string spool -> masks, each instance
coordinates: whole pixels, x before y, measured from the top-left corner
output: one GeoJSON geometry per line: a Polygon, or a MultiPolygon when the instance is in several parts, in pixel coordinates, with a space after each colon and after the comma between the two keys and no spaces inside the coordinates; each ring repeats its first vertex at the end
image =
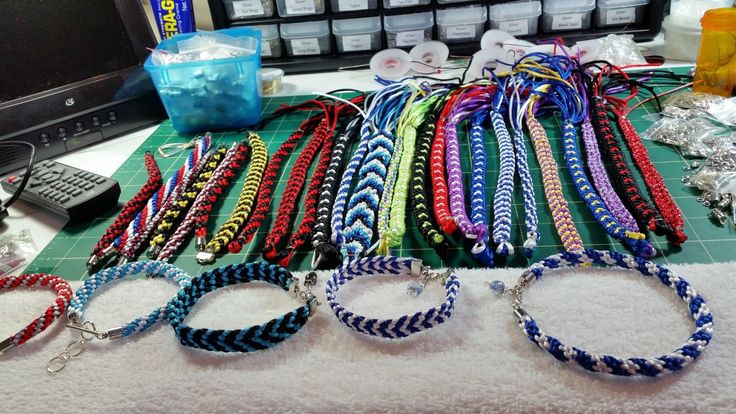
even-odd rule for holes
{"type": "Polygon", "coordinates": [[[262,88],[262,94],[266,96],[271,95],[277,94],[281,90],[282,86],[282,80],[284,73],[283,69],[273,68],[265,68],[261,70],[262,88]]]}
{"type": "Polygon", "coordinates": [[[406,51],[399,49],[386,49],[377,53],[371,58],[370,65],[371,70],[377,75],[385,79],[397,79],[402,77],[407,74],[411,67],[411,57],[406,51]]]}
{"type": "Polygon", "coordinates": [[[416,45],[411,49],[409,53],[411,60],[411,68],[414,72],[422,74],[428,74],[435,73],[447,62],[449,55],[449,48],[443,43],[439,41],[428,41],[416,45]]]}
{"type": "Polygon", "coordinates": [[[511,66],[501,62],[514,62],[513,53],[498,47],[488,49],[483,49],[477,52],[473,55],[471,64],[468,68],[468,75],[470,76],[470,80],[487,77],[488,73],[483,73],[484,67],[490,68],[496,73],[506,72],[511,70],[511,66]]]}
{"type": "Polygon", "coordinates": [[[484,33],[481,39],[481,49],[502,48],[505,42],[511,40],[515,40],[515,37],[507,32],[495,29],[491,29],[484,33]]]}

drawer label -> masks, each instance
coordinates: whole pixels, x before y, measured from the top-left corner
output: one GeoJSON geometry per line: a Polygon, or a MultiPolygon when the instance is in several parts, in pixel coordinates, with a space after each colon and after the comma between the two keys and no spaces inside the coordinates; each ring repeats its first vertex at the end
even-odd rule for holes
{"type": "Polygon", "coordinates": [[[415,30],[411,31],[404,31],[396,33],[396,45],[401,47],[406,46],[413,46],[418,44],[424,41],[424,30],[415,30]]]}
{"type": "Polygon", "coordinates": [[[419,4],[419,0],[390,0],[390,5],[394,7],[414,6],[419,4]]]}
{"type": "Polygon", "coordinates": [[[368,8],[368,0],[338,0],[339,11],[346,11],[367,10],[368,8]]]}
{"type": "Polygon", "coordinates": [[[446,36],[447,39],[468,39],[476,37],[476,25],[472,24],[468,24],[466,25],[452,25],[447,27],[446,36]]]}
{"type": "Polygon", "coordinates": [[[315,1],[313,0],[285,0],[286,14],[290,15],[305,14],[316,14],[315,1]]]}
{"type": "Polygon", "coordinates": [[[578,13],[573,14],[563,14],[553,15],[552,22],[552,30],[567,30],[582,29],[582,14],[578,13]]]}
{"type": "Polygon", "coordinates": [[[371,50],[371,35],[347,35],[342,37],[342,45],[344,51],[354,51],[371,50]]]}
{"type": "Polygon", "coordinates": [[[623,8],[608,10],[606,17],[606,25],[622,24],[633,23],[636,19],[636,8],[632,7],[628,8],[623,8]]]}
{"type": "Polygon", "coordinates": [[[292,51],[293,55],[297,56],[308,55],[313,55],[320,54],[321,51],[318,40],[317,38],[306,38],[302,39],[291,39],[292,51]]]}
{"type": "Polygon", "coordinates": [[[501,21],[497,24],[499,29],[508,33],[515,36],[523,36],[529,34],[529,19],[518,19],[516,20],[501,21]]]}
{"type": "Polygon", "coordinates": [[[261,0],[243,0],[232,2],[233,10],[234,17],[237,18],[253,16],[261,16],[265,14],[263,5],[261,0]]]}

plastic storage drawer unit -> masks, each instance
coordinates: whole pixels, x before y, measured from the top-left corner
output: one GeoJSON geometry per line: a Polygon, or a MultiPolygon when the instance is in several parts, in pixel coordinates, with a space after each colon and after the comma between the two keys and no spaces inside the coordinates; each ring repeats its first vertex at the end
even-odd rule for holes
{"type": "MultiPolygon", "coordinates": [[[[260,32],[247,28],[232,28],[218,31],[218,33],[241,39],[241,46],[252,52],[244,55],[212,60],[175,63],[164,65],[155,65],[150,55],[143,66],[150,75],[173,126],[178,132],[185,133],[203,132],[210,130],[236,130],[256,124],[259,120],[261,111],[260,80],[258,73],[261,67],[260,48],[260,32]]],[[[175,53],[179,52],[179,42],[201,35],[197,32],[176,35],[159,43],[156,49],[175,53]]]]}
{"type": "Polygon", "coordinates": [[[223,2],[227,15],[230,20],[234,20],[260,18],[273,16],[274,12],[274,5],[273,0],[223,0],[223,2]]]}
{"type": "Polygon", "coordinates": [[[485,6],[475,5],[474,6],[436,10],[436,19],[438,31],[438,40],[447,43],[451,43],[475,41],[479,41],[484,32],[484,28],[487,17],[485,6]]]}
{"type": "Polygon", "coordinates": [[[538,25],[539,17],[542,13],[542,8],[541,1],[523,1],[489,6],[489,17],[491,29],[496,29],[504,31],[516,37],[537,35],[538,29],[538,25]]]}
{"type": "Polygon", "coordinates": [[[378,0],[331,0],[331,8],[333,12],[345,12],[354,11],[369,10],[373,10],[377,9],[378,5],[378,0]]]}
{"type": "Polygon", "coordinates": [[[248,26],[251,28],[261,32],[261,56],[267,58],[276,58],[281,57],[282,53],[281,43],[279,35],[278,25],[274,24],[272,25],[266,25],[248,26]]]}
{"type": "Polygon", "coordinates": [[[422,5],[426,5],[430,4],[430,0],[383,0],[384,8],[389,9],[395,8],[417,6],[422,5]]]}
{"type": "Polygon", "coordinates": [[[285,48],[287,56],[301,56],[327,54],[331,51],[329,35],[329,28],[327,20],[298,23],[285,23],[281,24],[281,36],[284,40],[285,48]]]}
{"type": "Polygon", "coordinates": [[[649,0],[598,0],[597,11],[597,27],[606,27],[633,24],[640,24],[644,22],[645,10],[649,0]]]}
{"type": "Polygon", "coordinates": [[[595,8],[596,0],[546,0],[543,4],[543,31],[548,32],[555,32],[575,30],[586,30],[591,27],[592,13],[595,8]]]}
{"type": "Polygon", "coordinates": [[[340,20],[333,20],[332,23],[333,34],[335,35],[337,51],[340,53],[348,52],[377,50],[381,48],[381,30],[382,28],[380,16],[340,20]]]}
{"type": "Polygon", "coordinates": [[[403,47],[409,47],[432,39],[432,31],[434,24],[434,19],[432,11],[412,14],[384,16],[384,24],[388,48],[403,47]]]}
{"type": "Polygon", "coordinates": [[[323,14],[325,11],[325,0],[276,0],[279,16],[284,17],[315,15],[323,14]]]}

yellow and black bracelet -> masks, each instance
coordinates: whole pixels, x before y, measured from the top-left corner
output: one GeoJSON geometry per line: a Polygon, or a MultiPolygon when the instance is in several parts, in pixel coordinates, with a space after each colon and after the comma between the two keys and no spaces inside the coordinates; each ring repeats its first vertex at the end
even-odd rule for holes
{"type": "Polygon", "coordinates": [[[251,163],[244,184],[235,208],[228,219],[219,229],[212,240],[199,242],[196,245],[205,247],[196,256],[196,261],[200,264],[209,264],[214,262],[218,253],[223,252],[227,246],[239,233],[249,218],[268,159],[268,153],[266,145],[257,133],[250,131],[248,137],[252,151],[251,163]]]}

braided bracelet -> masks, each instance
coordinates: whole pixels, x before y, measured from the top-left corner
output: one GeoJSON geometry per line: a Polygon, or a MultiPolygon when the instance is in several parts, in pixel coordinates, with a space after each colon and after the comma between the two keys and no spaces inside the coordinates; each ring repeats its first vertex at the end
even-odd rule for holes
{"type": "Polygon", "coordinates": [[[314,313],[319,303],[309,289],[316,283],[317,273],[310,273],[305,278],[305,289],[301,290],[297,279],[285,268],[265,262],[254,262],[242,264],[231,265],[211,270],[193,278],[191,283],[179,291],[176,297],[169,302],[167,306],[169,320],[181,345],[210,351],[231,352],[251,352],[269,348],[283,341],[300,330],[314,313]],[[193,328],[184,323],[184,320],[198,300],[207,293],[223,287],[253,281],[261,281],[273,284],[291,293],[306,304],[294,310],[264,324],[236,330],[217,330],[193,328]]]}
{"type": "Polygon", "coordinates": [[[170,264],[158,261],[143,261],[117,265],[103,270],[87,278],[71,299],[67,313],[68,321],[67,327],[80,332],[82,338],[69,344],[62,353],[50,360],[46,366],[49,373],[57,373],[66,367],[70,359],[77,357],[85,351],[86,343],[95,339],[101,340],[127,337],[144,332],[166,317],[166,306],[157,307],[148,314],[137,318],[119,327],[106,330],[99,331],[94,323],[89,321],[84,321],[84,312],[92,295],[102,286],[113,281],[137,274],[146,274],[165,278],[176,282],[182,288],[190,283],[191,278],[186,272],[170,264]]]}
{"type": "Polygon", "coordinates": [[[420,260],[409,258],[399,258],[391,256],[376,256],[353,261],[336,270],[327,282],[326,292],[329,306],[340,321],[357,332],[368,335],[391,339],[403,338],[439,325],[451,317],[460,284],[456,276],[448,271],[441,273],[433,273],[423,266],[420,260]],[[426,284],[435,281],[443,284],[446,292],[445,302],[438,306],[412,315],[406,315],[393,319],[380,320],[357,315],[343,307],[337,300],[336,295],[341,287],[354,278],[364,276],[373,276],[377,274],[383,274],[391,276],[402,276],[411,275],[419,277],[420,281],[411,281],[407,289],[407,295],[414,296],[421,294],[426,284]]]}
{"type": "Polygon", "coordinates": [[[493,293],[513,296],[513,312],[521,329],[530,341],[549,353],[559,361],[575,364],[589,371],[605,373],[620,376],[642,376],[653,377],[678,371],[693,362],[701,353],[711,340],[712,336],[713,317],[702,296],[695,291],[685,280],[675,275],[665,267],[638,257],[615,252],[592,250],[583,250],[575,252],[566,252],[551,256],[533,265],[521,275],[515,287],[506,290],[502,281],[494,281],[489,284],[493,293]],[[613,267],[640,272],[644,277],[655,277],[666,286],[674,290],[681,299],[687,304],[690,314],[695,322],[695,331],[681,347],[666,355],[649,358],[629,358],[625,359],[603,354],[593,354],[578,348],[565,345],[556,338],[545,334],[522,306],[522,295],[530,284],[549,270],[554,271],[565,268],[589,269],[591,264],[603,267],[613,267]]]}
{"type": "Polygon", "coordinates": [[[108,227],[95,246],[87,263],[87,267],[89,271],[93,271],[104,265],[107,261],[118,253],[116,248],[113,245],[114,240],[124,232],[130,222],[134,219],[137,212],[141,210],[152,195],[157,192],[162,184],[162,177],[158,166],[152,153],[146,152],[144,156],[144,162],[148,175],[148,180],[135,195],[132,199],[127,202],[112,224],[108,227]]]}
{"type": "Polygon", "coordinates": [[[217,254],[223,251],[228,244],[237,236],[249,218],[258,190],[268,158],[268,152],[265,144],[257,133],[249,132],[248,140],[252,149],[251,163],[249,167],[243,187],[235,207],[230,216],[213,237],[206,245],[203,251],[197,252],[196,261],[200,264],[209,264],[214,262],[217,254]]]}
{"type": "Polygon", "coordinates": [[[433,211],[438,224],[445,234],[452,234],[457,230],[457,226],[450,210],[450,206],[448,198],[449,192],[447,180],[445,175],[446,131],[446,125],[449,113],[458,97],[456,94],[449,98],[441,112],[436,125],[435,134],[431,149],[430,167],[433,201],[433,211]]]}
{"type": "Polygon", "coordinates": [[[72,296],[72,291],[67,281],[57,276],[41,273],[35,274],[25,274],[18,276],[9,276],[0,278],[0,293],[17,289],[18,288],[49,287],[57,292],[57,297],[53,304],[47,308],[43,315],[37,318],[24,328],[15,334],[0,342],[0,355],[11,348],[19,346],[23,344],[33,337],[39,334],[48,328],[58,317],[64,313],[69,302],[72,296]]]}
{"type": "Polygon", "coordinates": [[[492,124],[498,143],[500,159],[500,165],[496,191],[493,202],[494,219],[493,224],[493,240],[497,247],[496,253],[502,256],[514,255],[514,248],[510,241],[511,235],[513,194],[516,160],[513,143],[503,118],[499,111],[495,107],[490,113],[492,124]]]}

